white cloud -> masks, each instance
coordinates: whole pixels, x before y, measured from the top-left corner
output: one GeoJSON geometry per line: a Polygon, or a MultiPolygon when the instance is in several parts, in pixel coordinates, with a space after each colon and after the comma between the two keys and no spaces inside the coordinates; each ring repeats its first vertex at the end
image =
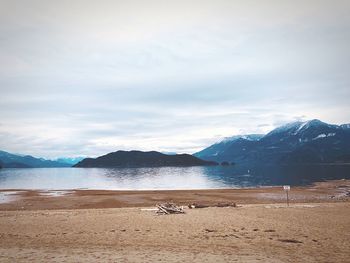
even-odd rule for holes
{"type": "Polygon", "coordinates": [[[66,155],[96,155],[120,149],[132,149],[193,152],[223,137],[241,133],[265,133],[277,125],[301,117],[305,119],[317,118],[333,123],[349,122],[349,99],[350,24],[348,1],[308,1],[302,4],[291,1],[178,1],[174,2],[162,1],[61,1],[54,2],[36,1],[1,1],[0,6],[0,110],[1,114],[0,149],[51,157],[66,155]]]}

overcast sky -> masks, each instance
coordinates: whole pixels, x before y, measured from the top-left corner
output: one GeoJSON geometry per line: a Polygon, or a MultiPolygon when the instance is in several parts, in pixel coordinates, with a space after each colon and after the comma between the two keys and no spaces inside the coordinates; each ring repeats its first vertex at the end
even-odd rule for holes
{"type": "Polygon", "coordinates": [[[128,150],[135,149],[193,153],[227,136],[250,133],[264,133],[285,122],[317,118],[326,122],[338,124],[350,122],[350,1],[259,1],[128,1],[32,1],[0,0],[0,149],[7,151],[51,158],[62,156],[96,156],[121,149],[128,150]]]}

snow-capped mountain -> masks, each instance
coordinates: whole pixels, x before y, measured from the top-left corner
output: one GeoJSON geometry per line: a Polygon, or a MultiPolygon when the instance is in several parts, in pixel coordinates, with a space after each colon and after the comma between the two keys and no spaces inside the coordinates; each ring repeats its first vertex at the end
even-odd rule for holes
{"type": "Polygon", "coordinates": [[[0,150],[0,158],[1,166],[4,168],[24,168],[45,167],[67,167],[71,166],[71,165],[64,163],[56,162],[58,161],[47,160],[43,158],[38,158],[28,155],[14,154],[3,151],[0,150]]]}
{"type": "Polygon", "coordinates": [[[196,156],[206,160],[211,160],[220,162],[225,161],[239,163],[314,163],[337,162],[345,162],[350,161],[350,129],[347,124],[339,126],[325,123],[319,120],[311,120],[304,122],[295,122],[286,124],[275,129],[264,136],[260,136],[257,140],[250,140],[244,139],[244,136],[240,136],[234,140],[228,141],[226,139],[199,152],[194,154],[196,156]]]}
{"type": "Polygon", "coordinates": [[[350,123],[348,124],[344,124],[340,125],[341,128],[346,129],[350,129],[350,123]]]}
{"type": "Polygon", "coordinates": [[[229,143],[239,139],[242,139],[252,141],[257,141],[261,139],[264,135],[260,134],[250,134],[246,135],[236,135],[231,137],[227,137],[225,138],[221,141],[216,144],[225,143],[229,143]]]}
{"type": "Polygon", "coordinates": [[[249,134],[247,135],[238,135],[224,138],[223,140],[216,143],[206,148],[201,151],[194,154],[195,156],[199,158],[211,160],[216,159],[217,155],[219,157],[227,152],[229,152],[232,147],[241,141],[253,142],[256,141],[260,140],[264,135],[260,134],[249,134]]]}
{"type": "Polygon", "coordinates": [[[66,164],[71,166],[76,164],[85,158],[86,157],[62,157],[58,158],[52,161],[55,161],[61,163],[66,164]]]}

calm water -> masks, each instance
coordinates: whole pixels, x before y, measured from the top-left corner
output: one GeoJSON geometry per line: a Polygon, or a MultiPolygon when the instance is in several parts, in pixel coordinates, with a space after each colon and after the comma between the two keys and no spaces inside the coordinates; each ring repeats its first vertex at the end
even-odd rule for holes
{"type": "Polygon", "coordinates": [[[224,167],[220,166],[214,167],[173,167],[151,168],[115,168],[111,169],[97,168],[43,168],[21,169],[0,169],[0,189],[39,189],[43,190],[88,189],[96,189],[123,190],[130,189],[134,190],[155,189],[199,189],[222,188],[232,188],[288,184],[293,185],[303,185],[318,181],[333,179],[350,179],[350,165],[335,165],[333,166],[314,166],[250,167],[224,167]]]}

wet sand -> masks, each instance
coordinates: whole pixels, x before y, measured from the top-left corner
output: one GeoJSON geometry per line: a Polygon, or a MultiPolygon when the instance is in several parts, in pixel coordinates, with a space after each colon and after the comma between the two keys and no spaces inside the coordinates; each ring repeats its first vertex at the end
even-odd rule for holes
{"type": "MultiPolygon", "coordinates": [[[[214,205],[218,203],[233,202],[240,204],[253,204],[286,203],[286,195],[281,186],[277,187],[267,187],[235,189],[184,190],[142,191],[81,190],[58,190],[46,191],[15,189],[0,190],[0,194],[3,194],[3,199],[7,199],[11,202],[0,202],[0,210],[13,210],[66,209],[110,208],[137,207],[144,207],[153,206],[157,203],[172,201],[179,205],[187,205],[190,203],[198,203],[210,205],[214,205]]],[[[320,182],[310,186],[300,187],[292,187],[289,196],[291,203],[296,202],[337,202],[343,200],[347,200],[350,196],[350,180],[337,180],[335,181],[320,182]]]]}
{"type": "Polygon", "coordinates": [[[345,262],[349,262],[350,254],[350,204],[349,199],[350,181],[334,181],[322,183],[309,187],[291,188],[291,204],[288,208],[284,202],[286,197],[280,187],[228,190],[174,191],[98,191],[80,190],[64,193],[54,192],[51,196],[38,191],[22,191],[9,203],[0,203],[0,262],[164,262],[345,262]],[[214,204],[221,202],[236,202],[238,207],[221,208],[187,209],[185,215],[157,215],[152,211],[143,211],[140,207],[150,207],[160,202],[173,200],[180,205],[195,202],[214,204]]]}

